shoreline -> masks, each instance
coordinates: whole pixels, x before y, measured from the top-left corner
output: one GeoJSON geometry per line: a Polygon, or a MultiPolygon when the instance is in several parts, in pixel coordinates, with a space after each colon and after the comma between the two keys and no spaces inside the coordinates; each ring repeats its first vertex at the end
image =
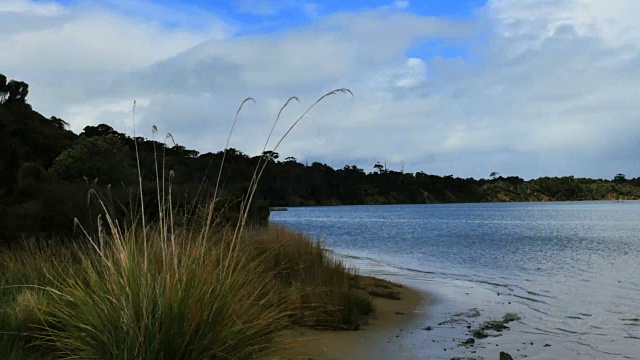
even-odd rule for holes
{"type": "MultiPolygon", "coordinates": [[[[278,352],[279,356],[268,358],[272,360],[347,360],[438,359],[445,360],[456,359],[465,360],[498,359],[502,352],[513,357],[574,358],[577,353],[560,346],[554,337],[535,337],[519,328],[526,319],[521,307],[515,302],[506,302],[504,296],[492,289],[465,280],[434,277],[426,273],[409,273],[397,268],[386,268],[380,263],[374,262],[373,268],[361,263],[348,262],[350,266],[358,268],[362,277],[391,285],[401,293],[401,300],[394,300],[382,297],[372,297],[377,310],[370,322],[357,331],[333,331],[302,329],[298,328],[288,333],[285,341],[289,346],[289,352],[278,352]],[[479,331],[483,334],[477,337],[473,334],[479,331]],[[505,315],[514,317],[505,321],[505,315]]],[[[363,262],[373,260],[360,258],[363,262]]],[[[338,252],[333,254],[343,258],[338,252]]]]}
{"type": "MultiPolygon", "coordinates": [[[[488,201],[466,202],[433,202],[399,203],[394,203],[368,204],[364,203],[360,204],[321,204],[299,205],[289,205],[276,207],[276,209],[284,208],[288,209],[311,208],[323,208],[350,207],[373,206],[392,206],[415,205],[460,205],[483,204],[531,204],[564,203],[574,203],[597,202],[626,203],[624,202],[640,202],[640,199],[582,199],[578,200],[552,200],[518,201],[488,201]]],[[[282,210],[272,210],[270,211],[278,212],[282,210]]]]}
{"type": "Polygon", "coordinates": [[[383,279],[371,276],[360,276],[368,289],[384,289],[381,293],[370,294],[375,308],[374,314],[367,318],[365,324],[358,330],[316,330],[304,328],[298,328],[288,331],[284,336],[288,349],[273,359],[342,360],[356,360],[361,359],[374,360],[399,359],[403,358],[414,359],[418,354],[411,353],[404,345],[402,341],[404,332],[411,333],[415,331],[421,318],[419,314],[425,311],[431,303],[430,295],[420,290],[383,279]]]}

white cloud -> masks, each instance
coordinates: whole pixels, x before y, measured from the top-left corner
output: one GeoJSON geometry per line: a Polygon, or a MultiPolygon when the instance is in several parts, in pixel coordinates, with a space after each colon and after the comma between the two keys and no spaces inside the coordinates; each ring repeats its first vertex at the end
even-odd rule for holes
{"type": "Polygon", "coordinates": [[[406,0],[397,0],[393,2],[393,5],[395,8],[403,10],[408,8],[410,4],[410,2],[406,0]]]}
{"type": "Polygon", "coordinates": [[[50,3],[33,15],[38,4],[13,0],[22,9],[18,18],[30,20],[21,32],[10,34],[4,44],[15,51],[0,54],[0,66],[7,75],[25,80],[32,85],[31,103],[47,115],[57,115],[71,122],[76,130],[89,123],[108,122],[128,131],[132,99],[138,99],[140,129],[150,129],[152,123],[174,134],[179,142],[204,152],[220,149],[236,108],[245,96],[255,96],[257,104],[249,106],[241,118],[233,146],[251,153],[257,153],[280,103],[293,94],[303,100],[286,111],[282,126],[327,90],[345,86],[354,91],[355,97],[333,96],[313,111],[281,149],[283,155],[340,165],[356,163],[369,169],[374,162],[387,160],[392,167],[405,162],[405,169],[464,176],[485,176],[492,171],[529,177],[546,175],[611,176],[619,171],[631,176],[640,175],[635,155],[640,148],[640,120],[635,107],[640,99],[636,88],[640,80],[640,27],[633,17],[639,5],[633,0],[493,0],[473,19],[462,21],[445,20],[387,9],[322,16],[313,24],[272,35],[230,37],[231,26],[208,13],[211,27],[170,29],[127,11],[90,7],[63,7],[50,3]],[[429,57],[409,50],[424,39],[441,39],[465,47],[466,54],[455,58],[429,57]]]}
{"type": "Polygon", "coordinates": [[[522,40],[526,37],[539,42],[546,38],[553,36],[556,31],[563,28],[570,28],[581,36],[592,36],[600,39],[609,45],[614,46],[633,44],[640,47],[640,26],[638,26],[636,14],[640,13],[640,2],[632,0],[570,0],[566,1],[550,0],[525,0],[521,1],[509,0],[492,0],[489,5],[492,17],[496,22],[497,28],[502,31],[504,35],[518,37],[522,40]]]}
{"type": "Polygon", "coordinates": [[[33,2],[29,0],[4,0],[0,5],[0,13],[13,13],[22,15],[57,16],[67,13],[66,9],[61,5],[52,1],[53,2],[33,2]]]}

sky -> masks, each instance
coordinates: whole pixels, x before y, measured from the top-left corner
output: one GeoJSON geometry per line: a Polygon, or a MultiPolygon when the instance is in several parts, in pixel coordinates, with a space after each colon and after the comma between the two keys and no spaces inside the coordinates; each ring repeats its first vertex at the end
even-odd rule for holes
{"type": "Polygon", "coordinates": [[[494,171],[506,176],[529,178],[572,175],[580,177],[611,178],[619,172],[631,177],[640,176],[640,24],[640,0],[356,0],[352,1],[276,0],[1,0],[0,5],[0,73],[30,84],[29,104],[44,115],[64,118],[77,133],[86,126],[105,123],[133,135],[132,104],[136,100],[136,134],[151,138],[154,124],[161,133],[171,133],[178,143],[203,153],[222,150],[238,106],[247,96],[256,99],[242,110],[230,145],[251,155],[259,154],[280,107],[292,96],[300,98],[285,110],[273,137],[277,138],[322,95],[336,88],[349,88],[354,96],[339,94],[324,99],[299,124],[277,149],[282,157],[292,156],[303,162],[323,162],[335,167],[354,164],[372,172],[375,162],[385,162],[391,170],[481,178],[494,171]]]}

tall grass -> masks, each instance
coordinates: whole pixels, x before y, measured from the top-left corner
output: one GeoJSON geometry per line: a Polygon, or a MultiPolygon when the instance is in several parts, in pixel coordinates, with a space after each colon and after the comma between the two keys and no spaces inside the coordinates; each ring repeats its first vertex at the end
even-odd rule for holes
{"type": "Polygon", "coordinates": [[[370,314],[373,310],[367,294],[356,289],[358,280],[356,270],[345,266],[343,262],[330,256],[318,241],[312,241],[304,235],[290,231],[280,226],[271,226],[268,228],[248,233],[246,239],[251,242],[255,254],[267,254],[268,267],[275,272],[279,282],[289,289],[297,310],[294,315],[293,322],[303,326],[322,329],[359,329],[362,316],[370,314]]]}
{"type": "Polygon", "coordinates": [[[247,257],[237,251],[228,261],[223,262],[220,256],[223,245],[197,241],[188,233],[179,236],[174,247],[162,248],[157,241],[159,232],[155,230],[147,233],[149,239],[146,266],[142,249],[136,240],[140,234],[135,230],[110,239],[114,244],[102,248],[99,262],[83,261],[81,271],[67,276],[53,288],[58,293],[48,305],[48,320],[61,331],[49,331],[44,340],[57,349],[61,357],[113,359],[184,359],[251,358],[271,347],[274,334],[288,325],[287,316],[292,309],[277,289],[276,276],[265,269],[259,257],[247,257]]]}
{"type": "MultiPolygon", "coordinates": [[[[354,288],[355,272],[329,256],[319,243],[279,227],[246,231],[245,225],[251,203],[260,178],[269,159],[261,159],[242,203],[236,224],[226,230],[210,228],[215,224],[218,178],[215,197],[202,207],[206,211],[205,222],[183,221],[194,226],[176,227],[170,193],[172,173],[165,188],[164,159],[161,175],[156,165],[157,185],[160,217],[157,223],[148,223],[143,215],[126,224],[119,223],[95,193],[90,193],[90,198],[99,203],[104,210],[98,219],[101,231],[95,236],[86,235],[86,241],[78,245],[54,246],[27,245],[22,249],[0,252],[0,344],[12,358],[59,359],[252,359],[277,349],[276,336],[283,329],[295,325],[332,329],[358,327],[360,317],[372,311],[371,303],[365,294],[354,288]]],[[[325,97],[348,90],[340,89],[324,95],[296,120],[274,147],[274,151],[310,109],[325,97]]],[[[293,97],[280,110],[274,126],[293,97]]]]}

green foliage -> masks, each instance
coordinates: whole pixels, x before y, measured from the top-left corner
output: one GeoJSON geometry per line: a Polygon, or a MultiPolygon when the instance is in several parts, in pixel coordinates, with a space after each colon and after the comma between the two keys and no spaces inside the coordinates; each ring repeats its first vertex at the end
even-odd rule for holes
{"type": "Polygon", "coordinates": [[[89,180],[107,184],[130,183],[135,179],[135,173],[131,158],[127,148],[121,140],[114,136],[105,136],[103,137],[80,137],[73,147],[63,152],[54,162],[51,170],[62,179],[72,181],[77,181],[85,178],[89,180]]]}
{"type": "Polygon", "coordinates": [[[72,145],[77,136],[63,127],[58,126],[64,121],[59,119],[53,121],[32,110],[29,105],[16,99],[24,99],[28,86],[8,85],[6,76],[0,74],[0,196],[12,196],[17,190],[18,171],[23,164],[28,162],[37,164],[48,170],[55,158],[63,151],[72,145]],[[10,87],[15,94],[16,90],[19,95],[10,95],[10,87]]]}

